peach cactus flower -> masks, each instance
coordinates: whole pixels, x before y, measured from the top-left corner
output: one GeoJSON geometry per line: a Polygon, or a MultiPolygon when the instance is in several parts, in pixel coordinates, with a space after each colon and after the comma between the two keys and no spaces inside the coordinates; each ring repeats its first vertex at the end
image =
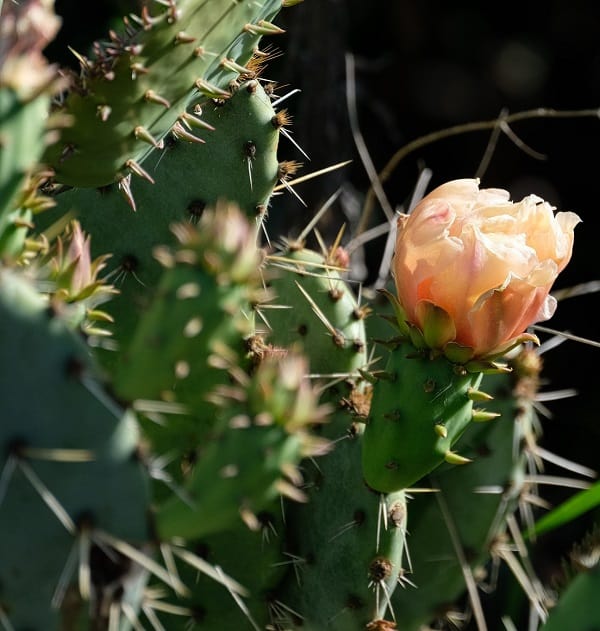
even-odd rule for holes
{"type": "Polygon", "coordinates": [[[411,214],[400,216],[393,266],[393,273],[399,302],[409,323],[418,327],[427,341],[427,326],[433,326],[433,346],[444,348],[449,342],[473,349],[472,357],[484,357],[498,354],[516,344],[529,325],[551,318],[556,307],[556,300],[548,294],[558,275],[571,259],[574,227],[582,220],[573,212],[558,212],[547,202],[535,195],[530,195],[518,202],[512,202],[507,191],[499,189],[479,189],[479,179],[458,179],[439,186],[420,201],[411,214]]]}

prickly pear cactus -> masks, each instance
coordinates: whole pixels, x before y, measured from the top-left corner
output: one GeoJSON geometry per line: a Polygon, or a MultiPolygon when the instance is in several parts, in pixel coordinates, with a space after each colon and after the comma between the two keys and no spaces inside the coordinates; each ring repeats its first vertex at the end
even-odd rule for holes
{"type": "Polygon", "coordinates": [[[179,0],[166,3],[154,2],[152,8],[144,7],[139,15],[125,17],[123,33],[112,33],[110,43],[96,43],[92,60],[80,55],[81,74],[58,109],[60,113],[71,117],[74,123],[62,132],[60,142],[49,146],[42,159],[55,170],[57,182],[80,187],[102,187],[118,180],[125,186],[132,173],[146,177],[142,164],[152,151],[164,146],[165,136],[171,131],[183,138],[195,136],[193,129],[204,127],[201,119],[185,111],[198,94],[218,98],[228,95],[228,84],[242,75],[253,73],[246,65],[253,55],[262,35],[282,32],[271,21],[283,6],[281,0],[266,0],[261,3],[179,0]]]}
{"type": "Polygon", "coordinates": [[[466,461],[451,449],[470,421],[478,418],[472,401],[483,396],[478,389],[482,377],[481,373],[470,374],[453,365],[444,357],[433,359],[420,353],[411,345],[400,345],[392,349],[384,372],[379,375],[365,429],[362,463],[366,483],[378,492],[390,492],[409,487],[444,461],[459,464],[466,461]]]}
{"type": "MultiPolygon", "coordinates": [[[[126,631],[130,629],[296,631],[414,631],[447,627],[471,614],[479,631],[491,627],[477,594],[497,581],[501,564],[511,571],[528,599],[530,627],[553,631],[571,622],[590,630],[597,619],[582,605],[597,586],[597,544],[576,557],[590,571],[574,580],[556,604],[534,571],[519,527],[532,523],[543,450],[535,404],[541,366],[527,333],[481,352],[458,342],[456,321],[428,294],[436,279],[427,277],[414,287],[419,303],[413,311],[386,292],[388,303],[370,302],[353,278],[340,232],[331,249],[308,250],[303,239],[278,241],[265,224],[277,207],[275,192],[287,186],[297,164],[278,160],[278,140],[290,118],[261,72],[270,55],[257,49],[263,37],[283,32],[272,19],[299,0],[161,0],[124,19],[123,30],[94,45],[89,60],[78,54],[82,72],[68,84],[39,54],[59,25],[50,0],[2,3],[0,26],[0,556],[0,627],[9,631],[126,631]],[[383,331],[381,315],[393,326],[383,331]]],[[[513,274],[468,306],[486,338],[500,333],[498,313],[511,310],[531,279],[513,274]]],[[[563,234],[554,267],[565,265],[577,216],[564,212],[559,226],[539,239],[563,234]]],[[[399,278],[410,292],[414,271],[411,238],[406,237],[399,278]]],[[[430,233],[418,224],[413,237],[430,245],[430,233]]],[[[473,181],[448,184],[461,194],[473,181]]],[[[449,217],[446,205],[433,215],[444,222],[449,217]]]]}
{"type": "Polygon", "coordinates": [[[309,500],[307,504],[289,506],[286,511],[289,521],[286,555],[292,568],[276,593],[279,601],[283,604],[279,628],[319,630],[325,628],[340,630],[361,630],[393,618],[392,594],[410,566],[406,555],[407,531],[406,497],[404,491],[385,494],[374,492],[364,484],[359,466],[363,425],[360,421],[350,424],[348,411],[342,409],[333,415],[324,431],[335,445],[330,453],[314,462],[304,464],[306,490],[309,500]]]}
{"type": "Polygon", "coordinates": [[[139,322],[117,368],[115,386],[118,395],[127,401],[152,400],[179,406],[181,412],[168,423],[147,428],[162,450],[174,448],[181,455],[194,448],[203,436],[214,429],[215,406],[210,396],[217,386],[229,383],[228,367],[236,365],[242,370],[251,363],[248,355],[248,341],[253,333],[252,305],[263,297],[260,271],[263,255],[256,245],[255,230],[236,205],[223,203],[206,210],[197,224],[185,223],[175,224],[173,228],[178,244],[172,248],[164,246],[156,251],[160,269],[164,270],[153,300],[139,322]]]}
{"type": "Polygon", "coordinates": [[[257,307],[264,315],[266,339],[276,346],[288,347],[294,344],[310,353],[311,372],[324,378],[357,377],[359,370],[368,367],[367,344],[364,321],[370,311],[358,303],[355,292],[344,278],[345,264],[336,247],[327,256],[299,245],[292,245],[268,257],[269,271],[268,285],[271,291],[270,302],[257,307]]]}
{"type": "Polygon", "coordinates": [[[365,321],[370,310],[358,303],[353,287],[344,277],[346,271],[343,250],[334,245],[326,256],[291,241],[287,248],[268,256],[270,302],[259,306],[267,340],[277,348],[298,347],[309,355],[311,376],[323,391],[323,399],[330,402],[334,411],[320,433],[332,443],[331,451],[317,460],[307,458],[302,465],[307,504],[286,503],[285,514],[289,524],[285,552],[290,567],[284,580],[274,594],[279,605],[276,629],[297,629],[359,629],[389,619],[390,598],[403,571],[406,533],[406,504],[404,492],[381,494],[364,485],[359,464],[365,418],[360,416],[369,406],[369,385],[360,374],[368,365],[368,348],[365,321]]]}
{"type": "MultiPolygon", "coordinates": [[[[395,591],[393,601],[399,627],[408,631],[417,631],[427,624],[447,624],[453,617],[463,615],[457,603],[467,589],[492,583],[491,568],[511,546],[512,535],[507,532],[507,520],[524,508],[524,499],[529,491],[526,480],[529,447],[535,444],[538,432],[537,425],[531,415],[534,389],[528,388],[529,396],[518,400],[514,394],[524,391],[525,385],[534,376],[510,374],[484,376],[483,385],[495,398],[485,403],[488,409],[501,415],[488,423],[470,423],[457,443],[461,451],[471,462],[465,466],[442,465],[417,483],[418,487],[432,492],[414,493],[409,503],[410,533],[407,542],[411,555],[412,566],[409,578],[413,586],[395,591]]],[[[536,578],[530,574],[530,568],[515,555],[511,559],[533,585],[536,578]]],[[[523,349],[521,357],[535,357],[534,349],[523,349]]],[[[481,622],[479,611],[475,617],[481,622]]]]}
{"type": "Polygon", "coordinates": [[[148,511],[150,506],[149,477],[138,457],[140,435],[136,418],[113,400],[97,377],[86,346],[37,292],[30,281],[8,270],[0,270],[0,364],[2,373],[0,384],[2,416],[0,467],[0,521],[3,525],[0,541],[0,609],[11,628],[59,629],[59,621],[78,616],[77,607],[88,610],[81,597],[88,598],[91,619],[100,619],[113,599],[103,566],[127,596],[127,581],[135,583],[135,568],[113,551],[106,534],[133,547],[149,543],[148,511]]]}
{"type": "MultiPolygon", "coordinates": [[[[114,185],[105,189],[72,189],[55,196],[56,206],[37,220],[38,231],[48,230],[63,217],[74,215],[86,231],[93,235],[92,250],[94,257],[111,253],[106,260],[106,274],[118,292],[106,307],[115,324],[106,326],[114,332],[109,340],[100,340],[103,365],[112,370],[144,311],[148,308],[153,298],[162,269],[153,252],[157,246],[176,243],[170,227],[173,222],[197,224],[205,208],[226,200],[234,202],[250,217],[260,216],[267,206],[278,176],[277,154],[279,127],[272,122],[278,117],[259,80],[251,80],[237,86],[229,98],[217,104],[211,99],[203,103],[205,118],[215,128],[205,146],[175,139],[148,159],[146,167],[156,183],[140,180],[132,183],[130,192],[137,208],[133,211],[114,185]]],[[[260,219],[256,226],[257,239],[260,228],[260,219]]]]}
{"type": "Polygon", "coordinates": [[[222,388],[215,391],[222,411],[213,429],[210,443],[201,445],[195,466],[185,485],[186,497],[172,497],[159,507],[156,517],[157,531],[167,537],[198,537],[235,524],[241,517],[251,528],[259,525],[258,514],[280,496],[287,496],[297,502],[306,498],[298,488],[303,479],[297,465],[303,458],[320,455],[328,450],[329,444],[312,433],[311,427],[326,420],[327,408],[319,406],[317,392],[305,379],[307,362],[301,357],[290,354],[283,358],[273,357],[264,360],[250,378],[243,378],[237,389],[222,388]]]}

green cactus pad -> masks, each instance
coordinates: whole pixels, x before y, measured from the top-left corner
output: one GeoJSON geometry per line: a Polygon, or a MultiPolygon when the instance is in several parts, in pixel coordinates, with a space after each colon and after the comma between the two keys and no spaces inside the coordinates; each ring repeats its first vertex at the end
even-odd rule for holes
{"type": "Polygon", "coordinates": [[[461,435],[473,417],[473,403],[469,396],[470,389],[477,389],[482,377],[481,373],[466,373],[443,357],[432,359],[408,344],[402,343],[391,351],[383,374],[374,386],[371,408],[366,424],[363,446],[362,464],[365,481],[372,488],[380,492],[391,492],[408,487],[454,455],[451,448],[461,435]]]}
{"type": "Polygon", "coordinates": [[[322,429],[334,444],[334,448],[316,462],[306,462],[303,467],[308,502],[285,507],[289,531],[286,553],[294,562],[285,580],[275,594],[288,611],[282,607],[282,628],[320,631],[325,628],[335,631],[363,631],[368,623],[378,620],[392,620],[394,614],[389,608],[391,597],[407,565],[404,555],[406,538],[407,518],[404,492],[382,495],[372,491],[364,485],[359,465],[363,427],[359,422],[349,426],[349,414],[340,409],[322,429]]]}
{"type": "Polygon", "coordinates": [[[172,226],[178,241],[177,247],[160,249],[157,253],[162,265],[163,274],[152,302],[142,317],[116,368],[115,389],[119,396],[126,400],[148,399],[178,404],[186,409],[182,414],[172,417],[169,423],[148,429],[159,443],[161,451],[176,447],[179,454],[194,448],[214,421],[215,407],[208,397],[218,385],[229,382],[228,363],[244,365],[246,352],[246,339],[253,333],[252,303],[262,297],[260,269],[263,254],[256,247],[253,228],[237,206],[222,203],[212,209],[207,209],[198,224],[182,223],[172,226]]]}
{"type": "MultiPolygon", "coordinates": [[[[257,207],[266,205],[277,178],[277,156],[278,132],[271,121],[275,113],[260,82],[250,81],[241,85],[229,100],[219,106],[210,101],[205,107],[206,118],[214,123],[215,131],[210,133],[205,146],[178,140],[162,152],[156,152],[148,161],[148,168],[157,183],[138,180],[132,184],[131,191],[138,209],[133,211],[117,189],[72,189],[56,196],[57,207],[40,215],[36,222],[38,231],[44,230],[65,216],[75,216],[85,231],[91,235],[92,257],[111,254],[106,263],[105,277],[111,281],[120,292],[104,307],[114,320],[110,348],[117,347],[117,352],[130,339],[139,319],[149,306],[163,269],[153,255],[154,247],[176,243],[169,226],[175,222],[188,222],[196,226],[204,209],[226,199],[239,205],[247,216],[255,217],[257,207]],[[244,153],[249,140],[256,149],[251,158],[244,153]]],[[[103,365],[112,368],[117,360],[116,353],[99,351],[103,365]]]]}
{"type": "Polygon", "coordinates": [[[80,187],[98,187],[107,185],[130,174],[132,165],[140,165],[162,142],[198,94],[220,97],[227,94],[229,83],[244,73],[262,35],[282,32],[270,22],[283,6],[281,0],[267,0],[260,2],[229,2],[198,0],[181,0],[169,4],[153,3],[159,12],[151,16],[146,8],[136,20],[128,17],[123,34],[114,35],[110,44],[96,46],[94,59],[82,61],[82,78],[77,88],[71,90],[60,110],[74,119],[73,125],[63,131],[60,142],[49,147],[43,158],[55,171],[57,182],[80,187]]]}
{"type": "Polygon", "coordinates": [[[46,127],[47,110],[50,100],[49,95],[42,94],[36,99],[24,103],[14,91],[9,88],[0,86],[0,127],[1,131],[0,144],[0,237],[9,212],[15,209],[13,204],[27,176],[37,164],[43,150],[46,127]]]}
{"type": "Polygon", "coordinates": [[[257,514],[282,494],[299,501],[305,499],[296,485],[302,480],[297,466],[303,458],[321,453],[329,445],[311,434],[311,426],[324,421],[327,410],[318,404],[318,396],[310,383],[305,380],[306,362],[303,357],[291,353],[282,358],[272,356],[264,359],[250,376],[241,376],[238,368],[231,371],[232,380],[238,377],[239,385],[234,388],[227,386],[215,391],[214,396],[219,406],[218,423],[214,424],[210,439],[199,445],[197,459],[190,477],[185,486],[186,497],[172,497],[160,506],[156,516],[156,530],[162,538],[181,537],[194,538],[227,528],[242,519],[251,524],[257,514]]]}
{"type": "MultiPolygon", "coordinates": [[[[0,606],[15,629],[57,629],[60,610],[50,604],[61,582],[61,575],[74,549],[86,550],[81,540],[86,540],[93,549],[95,531],[104,531],[135,546],[146,544],[149,536],[147,516],[149,505],[149,487],[145,470],[137,456],[139,433],[136,419],[113,401],[96,378],[86,345],[55,315],[29,282],[6,269],[0,272],[0,367],[0,403],[2,422],[0,430],[0,476],[2,480],[0,506],[0,606]]],[[[88,559],[94,582],[94,596],[99,599],[103,586],[93,562],[88,559]]],[[[77,563],[73,567],[75,574],[64,579],[62,587],[66,590],[77,584],[77,563]]],[[[69,600],[64,599],[63,614],[68,615],[69,600]]],[[[127,571],[127,565],[120,570],[123,578],[127,571]]]]}
{"type": "Polygon", "coordinates": [[[271,302],[262,309],[268,325],[266,333],[267,340],[276,346],[287,347],[295,344],[309,355],[311,372],[325,376],[343,374],[356,377],[359,369],[367,368],[367,345],[364,320],[367,312],[360,308],[350,284],[342,277],[343,270],[325,256],[312,250],[301,248],[284,251],[269,258],[269,286],[273,295],[271,302]]]}

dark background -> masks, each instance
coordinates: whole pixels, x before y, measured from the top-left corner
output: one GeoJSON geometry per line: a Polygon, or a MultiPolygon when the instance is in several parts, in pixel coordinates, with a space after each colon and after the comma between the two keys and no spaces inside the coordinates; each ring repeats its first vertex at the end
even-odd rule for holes
{"type": "MultiPolygon", "coordinates": [[[[275,22],[287,30],[285,35],[262,40],[282,55],[269,61],[263,76],[281,84],[278,94],[297,88],[302,91],[285,102],[293,121],[290,132],[312,160],[307,161],[293,145],[282,138],[279,157],[304,162],[301,175],[350,158],[352,165],[296,187],[307,207],[290,194],[275,198],[269,221],[272,234],[297,234],[315,211],[339,186],[345,191],[321,224],[323,232],[331,240],[344,220],[349,223],[348,235],[352,235],[352,212],[360,209],[370,183],[354,143],[347,114],[345,54],[354,56],[359,128],[378,172],[400,147],[420,136],[458,124],[496,118],[503,110],[510,113],[542,107],[563,110],[597,109],[600,105],[600,1],[568,0],[492,3],[419,0],[307,0],[301,5],[282,11],[275,22]]],[[[527,145],[547,159],[535,159],[501,134],[481,185],[508,189],[515,200],[534,192],[560,209],[577,212],[584,222],[577,227],[572,261],[556,282],[557,289],[598,279],[598,153],[600,122],[597,117],[532,119],[513,124],[512,130],[527,145]]],[[[577,388],[577,397],[547,404],[554,416],[544,422],[543,447],[599,470],[600,425],[597,407],[599,349],[569,341],[545,355],[545,389],[577,388]]],[[[429,189],[448,180],[476,175],[490,137],[489,130],[443,139],[406,156],[384,187],[392,208],[408,202],[421,169],[432,169],[429,189]]],[[[72,64],[66,44],[85,54],[88,43],[121,22],[111,19],[137,9],[135,2],[94,3],[94,20],[82,20],[80,3],[72,1],[55,2],[57,12],[65,21],[57,39],[46,51],[50,59],[72,64]]],[[[599,295],[592,294],[563,301],[547,326],[600,341],[598,322],[599,295]]],[[[587,514],[566,528],[542,538],[536,554],[539,567],[553,571],[574,540],[579,539],[593,523],[595,515],[587,514]]],[[[379,263],[384,240],[370,241],[364,252],[368,284],[379,263]]],[[[544,487],[541,494],[555,504],[569,496],[572,491],[544,487]]],[[[370,226],[384,219],[378,208],[370,226]]]]}

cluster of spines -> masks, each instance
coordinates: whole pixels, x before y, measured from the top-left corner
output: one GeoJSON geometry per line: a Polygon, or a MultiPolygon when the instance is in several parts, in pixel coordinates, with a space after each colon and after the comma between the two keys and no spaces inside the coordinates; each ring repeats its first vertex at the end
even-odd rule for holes
{"type": "Polygon", "coordinates": [[[114,333],[110,339],[99,340],[100,346],[109,348],[108,352],[100,351],[103,365],[112,370],[125,343],[130,337],[138,319],[148,306],[161,273],[161,267],[153,256],[155,246],[175,242],[169,227],[173,222],[198,224],[205,208],[227,200],[236,203],[248,217],[256,218],[256,240],[278,175],[277,149],[280,125],[272,122],[278,115],[260,81],[253,79],[237,85],[226,101],[201,100],[192,109],[202,108],[204,117],[214,129],[207,144],[200,147],[184,141],[174,141],[148,159],[146,167],[157,179],[154,184],[141,180],[132,184],[129,191],[136,204],[137,211],[133,213],[114,186],[107,189],[71,189],[55,196],[56,207],[40,216],[35,223],[38,231],[50,231],[69,213],[75,214],[82,228],[92,236],[91,247],[93,256],[104,256],[109,251],[104,274],[119,291],[106,307],[114,323],[108,327],[114,333]],[[250,143],[253,149],[251,157],[245,151],[250,143]]]}
{"type": "Polygon", "coordinates": [[[267,280],[271,294],[269,302],[256,306],[263,319],[266,339],[276,346],[287,347],[294,345],[309,352],[311,373],[324,380],[340,381],[360,379],[360,371],[368,366],[367,343],[364,321],[369,313],[369,309],[360,305],[353,290],[345,278],[346,268],[336,246],[324,254],[304,247],[303,243],[297,243],[275,252],[267,257],[270,274],[267,280]]]}
{"type": "Polygon", "coordinates": [[[43,160],[54,169],[57,182],[79,187],[99,187],[118,181],[126,194],[130,186],[132,174],[153,181],[143,164],[149,153],[162,146],[169,131],[188,140],[201,141],[193,132],[193,127],[203,126],[202,121],[186,112],[190,103],[198,94],[214,98],[227,97],[229,83],[241,75],[248,76],[254,74],[246,65],[253,55],[261,36],[283,32],[270,21],[282,7],[281,0],[267,0],[262,3],[237,2],[227,5],[186,0],[157,3],[161,10],[154,16],[145,8],[140,17],[125,18],[125,34],[110,33],[110,43],[96,44],[94,60],[78,55],[82,72],[58,108],[74,118],[73,125],[62,131],[61,141],[48,148],[43,160]]]}

